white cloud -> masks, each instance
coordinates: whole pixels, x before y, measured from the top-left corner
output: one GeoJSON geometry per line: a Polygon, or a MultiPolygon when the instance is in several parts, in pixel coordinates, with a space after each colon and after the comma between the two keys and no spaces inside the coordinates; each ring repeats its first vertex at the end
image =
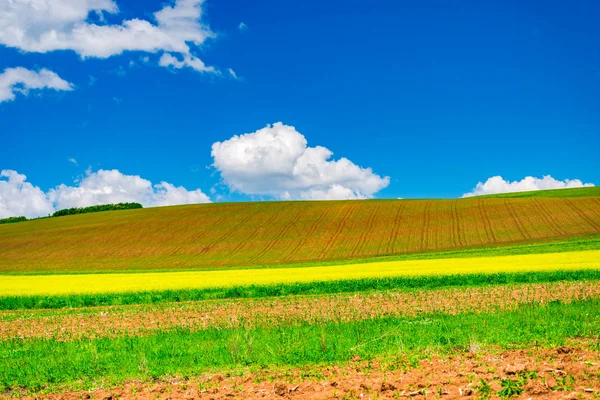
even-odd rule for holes
{"type": "Polygon", "coordinates": [[[539,178],[528,176],[519,181],[510,182],[505,180],[500,176],[495,176],[488,179],[485,183],[479,182],[472,191],[463,195],[463,197],[468,197],[482,195],[503,193],[529,191],[566,188],[573,188],[591,186],[595,186],[591,183],[584,183],[578,179],[559,181],[548,175],[539,178]]]}
{"type": "Polygon", "coordinates": [[[333,161],[329,160],[333,154],[329,149],[320,146],[307,148],[307,139],[293,127],[278,122],[252,133],[234,136],[227,141],[213,143],[212,148],[213,166],[220,172],[224,182],[231,190],[250,195],[266,195],[281,199],[347,199],[368,198],[389,185],[389,177],[381,177],[368,168],[362,168],[345,158],[333,161]]]}
{"type": "Polygon", "coordinates": [[[230,75],[231,76],[235,79],[237,80],[238,78],[237,74],[235,72],[232,68],[228,68],[228,70],[227,70],[230,75]]]}
{"type": "Polygon", "coordinates": [[[56,73],[46,69],[41,69],[39,72],[20,67],[8,68],[0,75],[0,102],[7,101],[11,101],[15,99],[17,92],[27,96],[30,90],[34,90],[51,89],[59,91],[69,91],[73,90],[73,85],[59,77],[56,73]]]}
{"type": "Polygon", "coordinates": [[[183,187],[177,187],[164,181],[154,185],[150,181],[134,175],[126,175],[117,170],[100,170],[89,174],[79,182],[78,186],[68,186],[63,184],[49,191],[48,195],[57,209],[76,207],[84,207],[92,205],[125,202],[138,202],[147,207],[210,202],[209,198],[199,189],[189,191],[183,187]]]}
{"type": "MultiPolygon", "coordinates": [[[[198,65],[198,59],[192,55],[190,44],[200,46],[206,40],[215,36],[208,26],[202,23],[202,0],[179,0],[154,13],[151,21],[137,18],[124,20],[119,24],[104,24],[104,13],[116,15],[120,12],[117,5],[113,0],[0,0],[0,44],[27,52],[43,53],[60,50],[72,50],[82,57],[106,58],[128,51],[140,51],[149,53],[166,52],[178,54],[198,65]],[[97,24],[89,21],[92,15],[99,16],[97,24]]],[[[216,72],[214,68],[206,67],[202,69],[196,69],[205,72],[216,72]]]]}
{"type": "Polygon", "coordinates": [[[51,203],[44,192],[39,188],[26,181],[26,176],[18,173],[12,170],[2,170],[0,173],[0,218],[5,218],[13,216],[25,216],[29,218],[51,214],[54,210],[51,203]]]}
{"type": "Polygon", "coordinates": [[[11,170],[3,170],[0,175],[8,180],[0,179],[0,218],[23,215],[29,218],[48,215],[59,209],[75,207],[83,207],[102,204],[125,202],[138,202],[147,207],[185,204],[206,203],[211,201],[200,189],[190,191],[181,186],[177,187],[167,182],[162,182],[153,185],[151,181],[132,175],[126,175],[116,170],[100,170],[96,172],[87,171],[87,175],[74,186],[69,186],[62,184],[45,193],[39,188],[26,181],[26,176],[11,170]]]}
{"type": "Polygon", "coordinates": [[[159,61],[159,65],[165,67],[172,67],[176,69],[180,69],[186,67],[188,67],[200,72],[208,72],[217,73],[217,70],[213,67],[208,67],[199,59],[193,56],[185,55],[181,61],[172,55],[165,52],[161,57],[159,61]]]}
{"type": "Polygon", "coordinates": [[[238,26],[238,28],[240,31],[244,31],[248,29],[248,27],[244,22],[240,22],[238,26]]]}
{"type": "Polygon", "coordinates": [[[68,161],[75,165],[76,166],[78,166],[78,164],[77,160],[72,157],[71,157],[67,159],[69,160],[68,161]]]}

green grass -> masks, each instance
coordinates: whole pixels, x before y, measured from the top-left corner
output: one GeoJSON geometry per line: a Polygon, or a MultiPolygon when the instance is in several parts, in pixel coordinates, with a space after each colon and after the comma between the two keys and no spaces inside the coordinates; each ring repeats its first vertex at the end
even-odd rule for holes
{"type": "Polygon", "coordinates": [[[465,351],[472,342],[481,346],[528,347],[533,345],[550,346],[562,345],[568,338],[597,338],[600,331],[600,299],[566,304],[555,302],[544,306],[525,305],[515,310],[488,314],[426,315],[416,318],[393,318],[307,326],[219,330],[192,332],[182,329],[160,332],[152,336],[63,342],[52,340],[11,340],[0,342],[0,391],[27,389],[35,391],[71,388],[87,388],[100,385],[109,385],[132,379],[148,379],[177,376],[186,377],[217,370],[221,372],[243,368],[262,368],[280,366],[298,366],[349,361],[355,353],[365,359],[392,357],[403,360],[427,352],[465,351]]]}
{"type": "Polygon", "coordinates": [[[422,277],[401,277],[332,281],[321,281],[305,283],[242,286],[242,287],[176,290],[164,291],[82,295],[48,296],[24,296],[0,297],[0,310],[44,309],[77,308],[99,306],[142,304],[242,298],[259,298],[296,295],[315,295],[390,290],[411,290],[434,289],[449,287],[467,287],[505,284],[538,283],[565,281],[596,280],[600,281],[600,270],[572,270],[570,271],[536,272],[485,274],[468,274],[422,277]]]}
{"type": "Polygon", "coordinates": [[[548,198],[559,198],[582,197],[600,196],[600,186],[596,186],[592,187],[572,188],[560,189],[544,190],[521,192],[504,193],[491,195],[477,196],[479,198],[529,198],[533,197],[548,198]]]}

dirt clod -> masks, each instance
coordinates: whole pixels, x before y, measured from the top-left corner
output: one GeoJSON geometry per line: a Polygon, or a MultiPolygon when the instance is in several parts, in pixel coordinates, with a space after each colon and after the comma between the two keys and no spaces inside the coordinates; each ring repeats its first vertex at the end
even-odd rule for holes
{"type": "Polygon", "coordinates": [[[561,346],[556,349],[556,352],[559,354],[567,354],[572,352],[574,348],[566,346],[561,346]]]}
{"type": "Polygon", "coordinates": [[[277,383],[274,387],[274,393],[279,396],[285,396],[288,392],[287,386],[285,384],[281,383],[277,383]]]}
{"type": "MultiPolygon", "coordinates": [[[[304,368],[289,368],[229,375],[209,375],[192,377],[188,379],[180,378],[158,379],[150,382],[130,381],[113,388],[102,388],[92,391],[45,393],[42,398],[52,400],[76,400],[88,398],[109,400],[144,399],[170,398],[174,400],[211,399],[220,400],[234,398],[253,400],[275,398],[316,400],[338,398],[362,399],[431,398],[453,399],[458,398],[479,398],[485,393],[492,399],[500,398],[499,392],[503,389],[502,383],[509,380],[523,390],[515,399],[549,400],[570,399],[594,399],[600,389],[600,364],[588,360],[600,360],[600,353],[596,346],[589,346],[585,341],[573,341],[572,352],[558,354],[557,349],[533,348],[526,351],[490,349],[481,351],[477,358],[470,358],[461,353],[450,355],[429,354],[418,362],[407,368],[389,368],[385,366],[405,365],[408,361],[401,356],[391,364],[388,360],[363,360],[334,365],[310,366],[311,373],[308,378],[304,368]],[[514,375],[508,375],[507,371],[513,371],[514,375]],[[368,365],[368,374],[363,372],[368,365]]],[[[5,397],[30,399],[41,398],[23,392],[5,393],[5,397]]]]}
{"type": "Polygon", "coordinates": [[[505,367],[504,368],[504,372],[508,375],[514,375],[522,373],[526,371],[527,367],[523,364],[510,364],[505,367]]]}

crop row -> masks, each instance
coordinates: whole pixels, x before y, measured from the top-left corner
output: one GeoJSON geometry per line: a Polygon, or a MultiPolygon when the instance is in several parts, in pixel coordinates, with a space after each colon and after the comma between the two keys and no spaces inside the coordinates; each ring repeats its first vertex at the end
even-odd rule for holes
{"type": "Polygon", "coordinates": [[[221,204],[136,210],[120,213],[103,213],[4,225],[0,231],[0,272],[33,271],[69,271],[200,268],[209,267],[254,266],[369,257],[519,243],[600,233],[600,197],[567,199],[543,198],[507,199],[437,200],[408,201],[390,200],[335,202],[300,202],[221,204]]]}
{"type": "Polygon", "coordinates": [[[582,281],[539,284],[507,285],[404,292],[389,291],[348,295],[294,296],[271,299],[250,299],[204,302],[191,302],[148,306],[144,305],[97,308],[48,312],[25,311],[0,313],[0,338],[5,340],[15,338],[49,338],[64,340],[149,334],[153,331],[177,328],[185,328],[193,331],[213,328],[224,329],[242,327],[266,327],[344,322],[391,317],[411,317],[436,313],[451,315],[468,312],[489,312],[512,309],[524,303],[545,304],[555,301],[566,303],[600,297],[600,281],[582,281]]]}
{"type": "Polygon", "coordinates": [[[143,292],[181,290],[228,288],[318,282],[404,277],[409,278],[427,278],[458,275],[574,271],[595,271],[599,269],[600,250],[588,250],[556,253],[462,258],[384,261],[355,264],[344,264],[324,266],[240,269],[129,273],[22,275],[4,275],[0,281],[0,300],[4,297],[33,296],[54,296],[143,292]]]}

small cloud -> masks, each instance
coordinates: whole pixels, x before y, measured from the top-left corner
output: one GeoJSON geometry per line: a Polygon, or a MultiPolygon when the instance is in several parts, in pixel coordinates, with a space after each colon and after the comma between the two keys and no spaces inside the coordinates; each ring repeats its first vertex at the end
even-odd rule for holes
{"type": "Polygon", "coordinates": [[[227,69],[227,70],[230,75],[231,76],[235,79],[236,79],[237,81],[238,77],[234,70],[230,68],[227,69]]]}
{"type": "Polygon", "coordinates": [[[15,68],[6,68],[0,75],[0,103],[6,101],[14,101],[17,93],[25,96],[29,95],[30,91],[34,91],[35,96],[39,94],[38,91],[50,89],[57,91],[73,91],[74,85],[64,80],[51,70],[43,69],[35,71],[20,67],[15,68]]]}
{"type": "Polygon", "coordinates": [[[238,29],[241,31],[245,31],[249,28],[248,27],[244,22],[240,22],[238,26],[238,29]]]}
{"type": "Polygon", "coordinates": [[[89,75],[88,86],[94,86],[97,81],[97,78],[92,75],[89,75]]]}
{"type": "Polygon", "coordinates": [[[73,165],[78,166],[78,164],[77,160],[72,157],[68,158],[68,160],[69,162],[75,164],[73,165]]]}
{"type": "Polygon", "coordinates": [[[127,73],[127,72],[123,66],[119,66],[118,68],[113,71],[116,75],[120,77],[124,77],[127,73]]]}
{"type": "Polygon", "coordinates": [[[133,68],[137,67],[137,63],[135,61],[131,60],[130,60],[128,64],[128,66],[130,69],[133,68]]]}
{"type": "Polygon", "coordinates": [[[174,69],[180,69],[186,67],[188,67],[200,72],[206,72],[215,73],[220,75],[222,73],[211,66],[206,66],[201,60],[196,57],[187,55],[183,57],[183,60],[179,60],[171,54],[164,53],[159,60],[159,65],[163,67],[171,67],[174,69]]]}
{"type": "Polygon", "coordinates": [[[144,57],[140,57],[140,62],[142,62],[144,64],[148,64],[150,60],[148,56],[142,56],[144,57]]]}
{"type": "Polygon", "coordinates": [[[117,97],[113,97],[113,101],[118,105],[122,103],[123,103],[124,100],[121,98],[117,97]]]}

